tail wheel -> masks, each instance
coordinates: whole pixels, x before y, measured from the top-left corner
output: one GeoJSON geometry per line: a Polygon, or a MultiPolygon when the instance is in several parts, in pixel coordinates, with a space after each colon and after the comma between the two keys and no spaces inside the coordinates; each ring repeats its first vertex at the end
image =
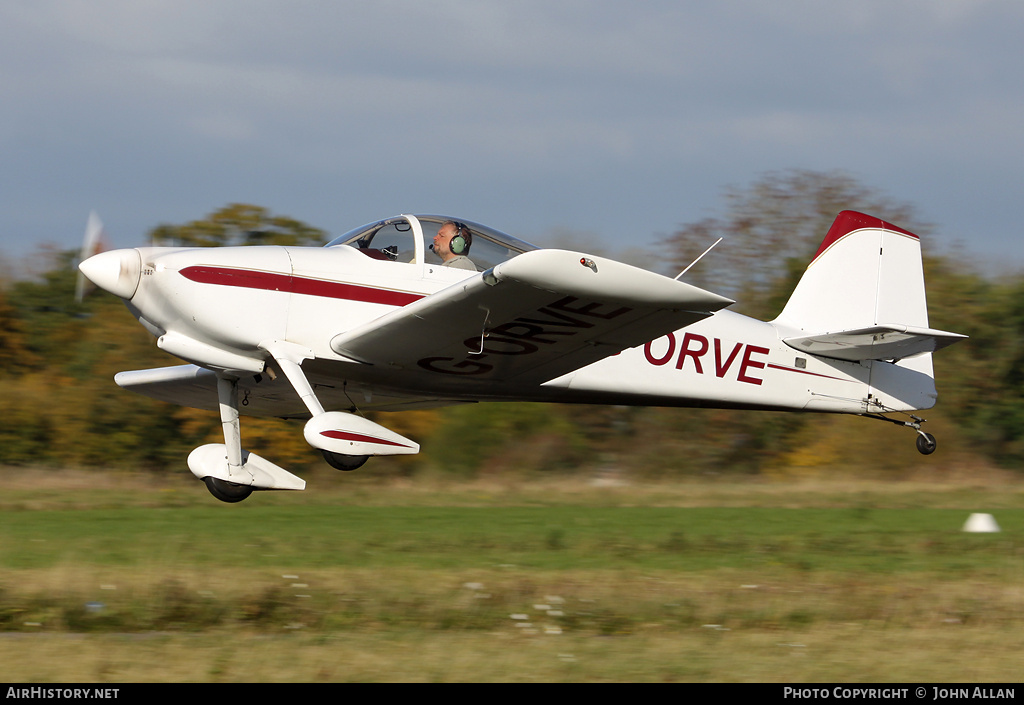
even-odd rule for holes
{"type": "Polygon", "coordinates": [[[247,498],[253,491],[253,487],[229,482],[213,477],[207,475],[203,480],[211,494],[220,501],[228,503],[237,503],[247,498]]]}
{"type": "Polygon", "coordinates": [[[358,469],[368,460],[369,456],[348,455],[322,450],[320,450],[326,462],[334,468],[341,471],[350,471],[358,469]]]}
{"type": "Polygon", "coordinates": [[[925,432],[920,432],[917,437],[916,442],[917,450],[924,455],[930,455],[936,450],[937,444],[933,435],[925,432]]]}

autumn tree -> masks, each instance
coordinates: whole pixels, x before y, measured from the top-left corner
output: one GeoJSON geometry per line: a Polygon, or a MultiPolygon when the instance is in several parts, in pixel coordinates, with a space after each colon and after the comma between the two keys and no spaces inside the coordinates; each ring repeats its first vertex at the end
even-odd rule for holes
{"type": "Polygon", "coordinates": [[[179,225],[160,224],[149,232],[151,243],[158,246],[207,247],[239,245],[283,245],[287,246],[320,245],[326,243],[326,232],[288,216],[272,216],[269,209],[257,205],[235,203],[220,208],[202,219],[179,225]]]}
{"type": "Polygon", "coordinates": [[[770,318],[777,315],[838,213],[845,209],[862,211],[920,234],[930,230],[929,225],[919,222],[911,205],[895,201],[844,173],[791,170],[764,174],[745,188],[731,187],[724,193],[724,215],[683,225],[662,242],[669,253],[667,263],[672,272],[679,272],[721,236],[725,240],[686,274],[686,281],[737,300],[733,310],[760,318],[770,318]]]}
{"type": "Polygon", "coordinates": [[[28,348],[23,323],[16,310],[10,303],[4,291],[0,288],[0,375],[16,374],[33,367],[36,363],[36,357],[28,348]]]}
{"type": "Polygon", "coordinates": [[[958,428],[975,448],[1004,466],[1018,466],[1024,462],[1024,275],[992,280],[951,259],[925,258],[925,274],[929,284],[930,325],[968,335],[968,339],[935,355],[935,369],[941,409],[955,420],[958,428]]]}

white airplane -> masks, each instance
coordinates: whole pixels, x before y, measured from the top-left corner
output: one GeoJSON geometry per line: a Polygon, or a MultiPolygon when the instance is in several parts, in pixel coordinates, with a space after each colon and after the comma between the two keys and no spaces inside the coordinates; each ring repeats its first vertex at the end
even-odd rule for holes
{"type": "Polygon", "coordinates": [[[360,227],[320,247],[131,248],[103,252],[80,263],[81,272],[98,286],[118,296],[164,350],[192,364],[119,373],[114,379],[119,386],[173,404],[220,411],[225,443],[197,447],[188,458],[189,469],[223,502],[239,502],[255,490],[300,490],[305,481],[241,446],[239,414],[307,419],[303,436],[335,468],[352,471],[372,456],[415,454],[420,445],[362,416],[369,410],[399,410],[492,400],[757,409],[843,413],[880,419],[916,429],[919,452],[933,453],[936,441],[910,412],[933,407],[936,397],[931,353],[966,336],[929,328],[919,237],[872,216],[845,210],[838,216],[779,317],[767,323],[724,310],[733,301],[684,282],[601,257],[576,252],[538,248],[479,224],[430,215],[401,215],[360,227]],[[907,421],[882,415],[904,411],[907,421]]]}

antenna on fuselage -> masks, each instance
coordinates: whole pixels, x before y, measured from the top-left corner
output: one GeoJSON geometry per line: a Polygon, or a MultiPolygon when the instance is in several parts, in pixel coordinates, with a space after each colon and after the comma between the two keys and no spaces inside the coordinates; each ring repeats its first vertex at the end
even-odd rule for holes
{"type": "Polygon", "coordinates": [[[694,260],[673,279],[678,280],[690,269],[723,240],[724,238],[721,237],[716,241],[694,260]]]}

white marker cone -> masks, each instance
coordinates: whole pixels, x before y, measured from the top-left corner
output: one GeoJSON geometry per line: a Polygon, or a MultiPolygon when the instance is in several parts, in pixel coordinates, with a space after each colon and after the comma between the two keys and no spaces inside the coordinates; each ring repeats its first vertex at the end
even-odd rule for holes
{"type": "Polygon", "coordinates": [[[972,513],[964,524],[963,529],[964,532],[1000,532],[1001,530],[991,514],[983,513],[972,513]]]}

